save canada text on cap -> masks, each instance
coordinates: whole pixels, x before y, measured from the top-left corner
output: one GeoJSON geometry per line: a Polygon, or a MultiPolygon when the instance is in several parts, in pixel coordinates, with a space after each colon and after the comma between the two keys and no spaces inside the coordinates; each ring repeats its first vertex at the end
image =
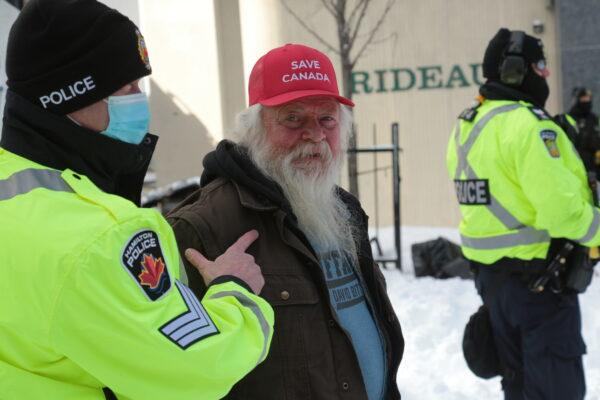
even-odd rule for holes
{"type": "Polygon", "coordinates": [[[354,106],[353,102],[339,94],[335,71],[329,57],[317,50],[300,44],[287,44],[270,51],[259,59],[253,67],[249,80],[249,105],[260,104],[266,106],[275,106],[287,103],[291,101],[307,97],[318,96],[331,96],[341,103],[350,106],[354,106]]]}

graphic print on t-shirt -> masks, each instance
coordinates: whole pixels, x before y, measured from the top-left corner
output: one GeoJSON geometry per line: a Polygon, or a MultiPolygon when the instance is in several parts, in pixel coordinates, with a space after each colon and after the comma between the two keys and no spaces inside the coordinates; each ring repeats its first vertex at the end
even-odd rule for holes
{"type": "Polygon", "coordinates": [[[332,302],[338,311],[346,308],[351,307],[364,301],[364,293],[356,277],[348,260],[341,256],[340,251],[330,251],[319,255],[321,264],[324,271],[327,284],[331,297],[332,302]]]}

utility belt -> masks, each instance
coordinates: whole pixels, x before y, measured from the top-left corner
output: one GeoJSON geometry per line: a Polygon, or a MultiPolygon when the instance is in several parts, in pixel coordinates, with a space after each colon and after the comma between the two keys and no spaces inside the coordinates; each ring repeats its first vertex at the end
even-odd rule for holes
{"type": "Polygon", "coordinates": [[[537,293],[541,292],[547,287],[554,292],[559,293],[565,290],[582,294],[590,284],[593,276],[593,267],[599,259],[591,259],[589,255],[589,249],[574,242],[564,239],[552,239],[546,259],[523,260],[514,258],[503,258],[489,265],[471,261],[471,267],[476,274],[481,267],[497,273],[516,276],[529,286],[530,290],[537,293]]]}
{"type": "Polygon", "coordinates": [[[543,259],[523,260],[521,259],[504,257],[491,264],[484,264],[470,260],[471,267],[476,273],[480,268],[484,268],[496,273],[507,273],[511,275],[522,275],[527,276],[542,273],[547,265],[547,260],[543,259]]]}
{"type": "MultiPolygon", "coordinates": [[[[471,269],[475,276],[482,270],[490,272],[495,275],[493,282],[493,288],[490,292],[494,293],[502,286],[508,277],[516,278],[526,285],[541,275],[546,268],[547,262],[545,259],[522,260],[522,259],[504,257],[491,264],[484,264],[471,260],[470,265],[471,269]]],[[[482,294],[482,287],[480,287],[480,281],[476,279],[475,282],[476,288],[479,294],[482,294]]]]}

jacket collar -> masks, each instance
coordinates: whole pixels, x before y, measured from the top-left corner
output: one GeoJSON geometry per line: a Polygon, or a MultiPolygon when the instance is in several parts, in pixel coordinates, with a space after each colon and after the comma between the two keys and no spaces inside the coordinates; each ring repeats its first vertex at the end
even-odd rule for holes
{"type": "Polygon", "coordinates": [[[204,170],[201,179],[201,187],[205,186],[213,180],[219,177],[227,178],[234,182],[238,188],[244,187],[245,192],[257,193],[254,200],[244,195],[240,195],[248,204],[256,207],[263,203],[263,207],[268,203],[276,206],[286,212],[292,220],[296,220],[290,205],[281,188],[277,183],[263,174],[249,157],[247,149],[230,141],[224,140],[217,145],[215,150],[207,154],[203,161],[204,170]]]}
{"type": "Polygon", "coordinates": [[[237,182],[232,180],[232,182],[238,194],[240,202],[243,207],[257,211],[274,211],[280,209],[277,205],[270,201],[265,197],[255,192],[250,191],[246,187],[241,185],[237,182]]]}
{"type": "Polygon", "coordinates": [[[148,133],[140,145],[129,144],[92,131],[77,125],[65,117],[51,113],[31,103],[9,90],[6,97],[2,135],[0,146],[13,153],[45,166],[59,170],[70,169],[88,177],[103,191],[121,196],[139,204],[144,178],[158,138],[148,133]]]}
{"type": "Polygon", "coordinates": [[[492,100],[501,100],[524,101],[532,104],[536,104],[536,101],[529,95],[515,88],[513,88],[496,81],[491,81],[489,80],[481,86],[479,90],[480,94],[487,99],[492,100]]]}

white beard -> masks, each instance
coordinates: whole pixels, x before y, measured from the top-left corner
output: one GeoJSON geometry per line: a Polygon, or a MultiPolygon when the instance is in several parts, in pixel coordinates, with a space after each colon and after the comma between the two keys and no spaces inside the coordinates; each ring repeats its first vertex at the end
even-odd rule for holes
{"type": "Polygon", "coordinates": [[[302,144],[297,146],[289,153],[281,154],[269,145],[262,134],[254,143],[245,143],[249,146],[250,154],[254,162],[261,171],[280,185],[298,220],[299,227],[313,245],[318,248],[319,252],[338,251],[348,256],[355,261],[356,255],[356,248],[354,240],[355,230],[350,213],[346,206],[336,194],[336,187],[337,179],[340,174],[342,163],[341,151],[337,154],[332,154],[329,146],[324,140],[318,144],[302,144]],[[320,156],[300,163],[294,163],[299,157],[316,154],[320,156]]]}

